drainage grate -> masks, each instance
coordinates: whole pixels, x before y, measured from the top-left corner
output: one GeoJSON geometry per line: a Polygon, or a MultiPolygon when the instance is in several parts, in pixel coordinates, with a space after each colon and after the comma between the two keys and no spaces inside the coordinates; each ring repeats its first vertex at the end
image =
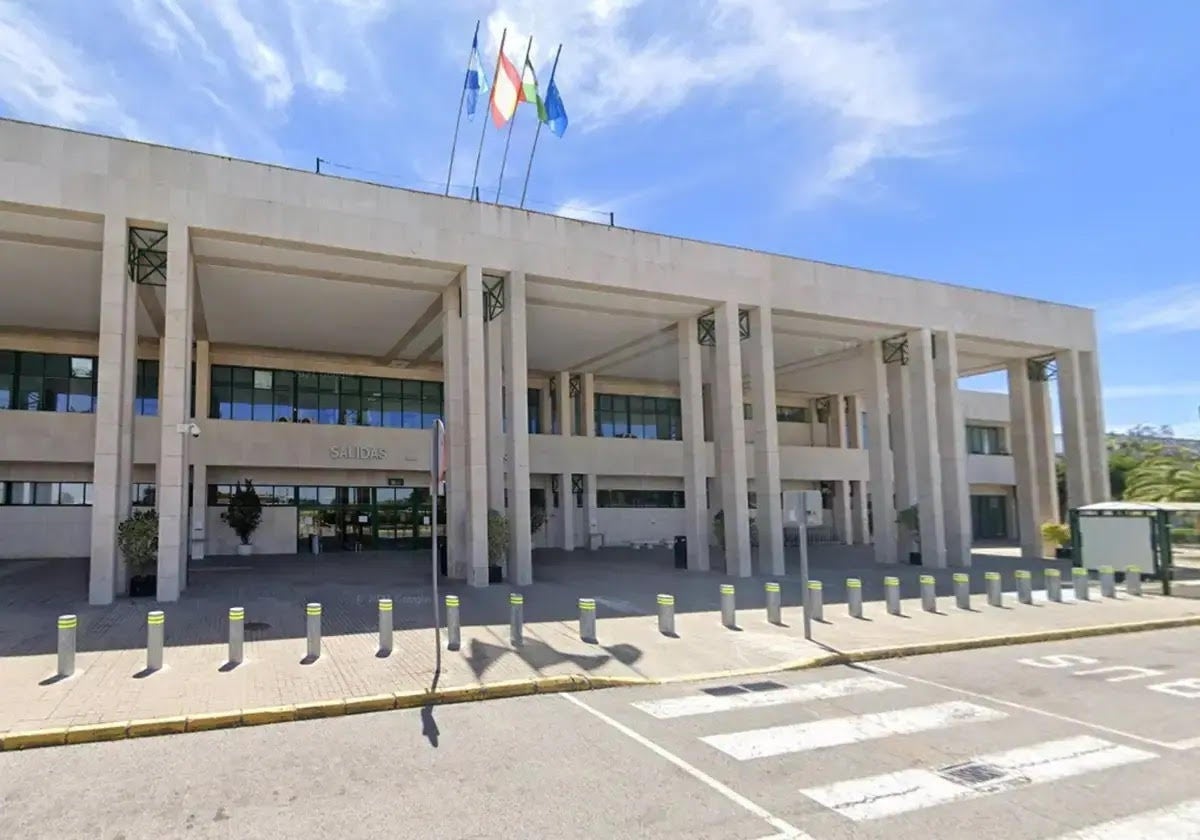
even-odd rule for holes
{"type": "Polygon", "coordinates": [[[758,682],[741,684],[744,689],[751,692],[758,692],[782,689],[786,687],[783,684],[772,681],[762,681],[758,682]]]}
{"type": "Polygon", "coordinates": [[[728,696],[743,693],[747,690],[739,685],[727,685],[702,689],[703,692],[713,696],[728,696]]]}
{"type": "Polygon", "coordinates": [[[1028,783],[1029,779],[1023,775],[997,766],[981,762],[965,762],[958,764],[945,766],[936,770],[939,775],[948,780],[984,793],[992,793],[1017,787],[1028,783]]]}
{"type": "Polygon", "coordinates": [[[272,627],[269,623],[257,621],[252,621],[244,623],[244,630],[248,632],[262,632],[270,629],[272,627]]]}

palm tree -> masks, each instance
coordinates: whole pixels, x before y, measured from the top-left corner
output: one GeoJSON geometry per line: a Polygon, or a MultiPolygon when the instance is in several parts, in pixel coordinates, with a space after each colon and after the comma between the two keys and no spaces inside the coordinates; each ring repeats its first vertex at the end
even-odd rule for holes
{"type": "Polygon", "coordinates": [[[1153,502],[1200,502],[1200,461],[1160,456],[1148,459],[1128,474],[1124,496],[1126,500],[1153,502]]]}

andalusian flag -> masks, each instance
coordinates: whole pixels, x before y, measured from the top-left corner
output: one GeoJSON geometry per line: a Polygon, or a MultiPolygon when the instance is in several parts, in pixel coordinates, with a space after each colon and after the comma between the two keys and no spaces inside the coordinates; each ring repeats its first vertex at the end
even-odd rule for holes
{"type": "Polygon", "coordinates": [[[544,123],[547,119],[545,103],[540,94],[535,70],[531,61],[527,55],[522,78],[521,101],[532,103],[536,105],[539,121],[544,123]]]}
{"type": "Polygon", "coordinates": [[[515,67],[502,52],[499,57],[498,72],[493,86],[490,105],[493,121],[498,129],[502,128],[512,117],[523,93],[519,74],[515,67]]]}

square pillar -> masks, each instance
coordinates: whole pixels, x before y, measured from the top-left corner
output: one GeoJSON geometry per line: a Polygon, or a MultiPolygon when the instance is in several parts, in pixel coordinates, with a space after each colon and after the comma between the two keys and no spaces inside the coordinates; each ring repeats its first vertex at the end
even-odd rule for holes
{"type": "Polygon", "coordinates": [[[865,481],[851,481],[851,502],[852,530],[854,542],[861,545],[871,544],[871,539],[867,501],[869,484],[865,481]]]}
{"type": "Polygon", "coordinates": [[[571,395],[571,373],[563,371],[554,375],[555,390],[557,397],[556,416],[551,421],[556,429],[555,433],[561,436],[573,436],[574,432],[573,426],[574,414],[573,409],[574,401],[571,395]]]}
{"type": "Polygon", "coordinates": [[[933,357],[938,449],[942,487],[946,554],[948,566],[967,567],[971,565],[972,530],[971,525],[969,488],[966,469],[967,451],[965,436],[965,422],[960,393],[957,340],[955,333],[939,331],[933,334],[935,353],[933,357]]]}
{"type": "Polygon", "coordinates": [[[498,318],[485,323],[484,329],[486,356],[485,368],[486,384],[487,468],[488,507],[501,513],[505,513],[505,461],[507,449],[504,422],[505,412],[504,389],[505,382],[504,359],[504,329],[498,318]]]}
{"type": "Polygon", "coordinates": [[[466,551],[466,512],[467,456],[464,396],[463,335],[460,307],[460,285],[456,282],[443,292],[442,318],[442,347],[444,418],[446,429],[446,526],[447,570],[449,578],[462,581],[468,580],[470,563],[466,551]]]}
{"type": "MultiPolygon", "coordinates": [[[[567,551],[573,551],[576,545],[576,535],[575,495],[573,491],[573,473],[563,472],[558,475],[560,490],[560,505],[562,525],[561,538],[561,548],[567,551]]],[[[557,396],[556,415],[552,420],[547,413],[547,422],[552,424],[560,436],[571,436],[573,427],[573,408],[574,402],[570,390],[570,372],[560,372],[554,375],[555,392],[557,396]]]]}
{"type": "Polygon", "coordinates": [[[541,434],[550,434],[555,433],[556,418],[554,415],[551,397],[550,383],[553,379],[548,377],[546,386],[540,389],[539,394],[539,406],[538,427],[541,434]]]}
{"type": "Polygon", "coordinates": [[[601,537],[597,516],[597,501],[598,477],[594,474],[588,474],[583,476],[584,486],[583,502],[585,537],[588,550],[593,550],[599,546],[598,541],[601,537]]]}
{"type": "Polygon", "coordinates": [[[889,448],[889,366],[884,365],[881,342],[870,341],[861,345],[861,363],[865,369],[866,392],[863,399],[867,422],[867,441],[870,481],[870,515],[875,561],[880,564],[896,563],[897,550],[894,466],[893,454],[889,448]]]}
{"type": "Polygon", "coordinates": [[[740,577],[747,577],[753,574],[749,523],[747,463],[739,309],[736,303],[728,302],[720,305],[714,311],[716,348],[714,372],[717,400],[716,422],[717,430],[716,439],[721,469],[719,477],[724,523],[726,573],[740,577]]]}
{"type": "Polygon", "coordinates": [[[1043,547],[1040,531],[1039,514],[1041,507],[1039,483],[1036,478],[1035,432],[1033,420],[1031,389],[1027,359],[1011,360],[1007,366],[1010,413],[1010,436],[1016,486],[1017,518],[1022,554],[1027,559],[1042,559],[1043,547]]]}
{"type": "Polygon", "coordinates": [[[505,284],[506,305],[502,317],[504,340],[504,388],[506,404],[507,426],[506,434],[508,506],[510,537],[508,570],[511,582],[518,586],[530,585],[533,581],[532,568],[532,552],[528,415],[527,342],[525,279],[524,272],[510,272],[505,284]]]}
{"type": "Polygon", "coordinates": [[[785,573],[785,562],[776,394],[775,365],[772,312],[769,308],[758,307],[750,311],[750,334],[749,344],[754,464],[754,485],[756,490],[759,569],[764,574],[781,575],[785,573]]]}
{"type": "Polygon", "coordinates": [[[586,437],[596,437],[595,412],[595,375],[591,373],[584,373],[581,377],[581,384],[582,416],[583,426],[582,435],[586,437]]]}
{"type": "Polygon", "coordinates": [[[1064,459],[1066,468],[1068,509],[1073,509],[1090,503],[1091,497],[1088,443],[1084,415],[1082,379],[1078,352],[1074,350],[1064,350],[1055,354],[1057,367],[1060,417],[1062,429],[1064,459]]]}
{"type": "Polygon", "coordinates": [[[863,449],[862,431],[863,425],[862,398],[856,394],[846,396],[847,430],[847,447],[853,449],[863,449]]]}
{"type": "MultiPolygon", "coordinates": [[[[191,559],[201,559],[205,558],[207,494],[207,465],[197,451],[193,451],[192,458],[190,524],[191,559]]],[[[211,381],[210,341],[198,339],[195,343],[195,358],[196,380],[194,399],[191,409],[193,419],[204,420],[207,416],[210,403],[211,381]]]]}
{"type": "Polygon", "coordinates": [[[921,541],[922,565],[940,568],[947,566],[946,528],[936,400],[932,333],[928,328],[909,332],[909,353],[911,372],[913,449],[921,541]]]}
{"type": "Polygon", "coordinates": [[[912,428],[910,374],[908,365],[897,359],[886,364],[889,419],[888,434],[882,440],[885,447],[890,443],[895,485],[895,507],[900,511],[916,503],[916,480],[913,459],[913,432],[912,428]]]}
{"type": "Polygon", "coordinates": [[[1108,461],[1108,449],[1097,351],[1080,351],[1078,355],[1080,371],[1080,390],[1083,408],[1084,428],[1087,445],[1089,480],[1092,504],[1111,500],[1111,484],[1108,461]]]}
{"type": "Polygon", "coordinates": [[[189,423],[192,416],[190,402],[194,288],[189,227],[181,222],[173,222],[168,226],[165,312],[160,375],[163,397],[160,405],[161,435],[157,507],[159,519],[159,535],[157,581],[157,600],[168,602],[177,601],[184,585],[190,533],[190,511],[188,503],[190,433],[180,431],[180,427],[189,423]]]}
{"type": "MultiPolygon", "coordinates": [[[[594,548],[595,536],[598,532],[597,505],[597,491],[598,483],[596,474],[586,474],[584,478],[584,526],[585,544],[590,551],[594,548]]],[[[595,410],[595,375],[591,373],[583,373],[580,378],[581,395],[582,435],[588,437],[596,437],[595,410]]]]}
{"type": "Polygon", "coordinates": [[[687,568],[692,571],[708,571],[710,567],[707,498],[707,460],[704,430],[703,389],[701,347],[698,340],[698,318],[690,318],[680,321],[677,327],[681,415],[681,433],[684,454],[683,473],[685,511],[684,535],[687,540],[687,568]]]}
{"type": "Polygon", "coordinates": [[[832,482],[833,488],[833,521],[835,534],[838,541],[845,545],[850,545],[854,544],[852,507],[851,500],[851,482],[847,480],[836,480],[832,482]]]}
{"type": "MultiPolygon", "coordinates": [[[[1027,375],[1033,371],[1029,370],[1026,375],[1029,380],[1031,423],[1030,427],[1031,443],[1034,455],[1032,480],[1037,486],[1038,508],[1036,512],[1038,524],[1059,521],[1059,506],[1053,426],[1053,416],[1049,384],[1048,380],[1027,375]]],[[[1040,366],[1034,366],[1033,370],[1041,370],[1040,366]]]]}
{"type": "Polygon", "coordinates": [[[482,268],[476,264],[464,268],[460,278],[462,290],[463,404],[463,422],[466,446],[464,551],[467,559],[467,583],[472,586],[488,586],[488,542],[487,537],[488,497],[487,419],[486,412],[486,351],[484,333],[484,308],[482,268]]]}
{"type": "Polygon", "coordinates": [[[132,450],[132,407],[136,378],[129,376],[130,360],[135,356],[137,287],[131,282],[127,269],[127,221],[123,216],[107,215],[104,220],[101,266],[100,316],[97,370],[97,402],[95,416],[93,495],[89,573],[89,603],[96,605],[110,604],[123,585],[122,563],[117,543],[117,528],[129,511],[132,450]]]}

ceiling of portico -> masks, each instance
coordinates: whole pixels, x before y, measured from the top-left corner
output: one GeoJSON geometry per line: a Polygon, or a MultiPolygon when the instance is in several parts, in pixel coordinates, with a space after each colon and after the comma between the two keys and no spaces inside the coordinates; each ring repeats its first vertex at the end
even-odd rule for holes
{"type": "Polygon", "coordinates": [[[0,326],[24,329],[54,329],[93,333],[98,332],[102,224],[100,220],[0,207],[0,326]]]}

